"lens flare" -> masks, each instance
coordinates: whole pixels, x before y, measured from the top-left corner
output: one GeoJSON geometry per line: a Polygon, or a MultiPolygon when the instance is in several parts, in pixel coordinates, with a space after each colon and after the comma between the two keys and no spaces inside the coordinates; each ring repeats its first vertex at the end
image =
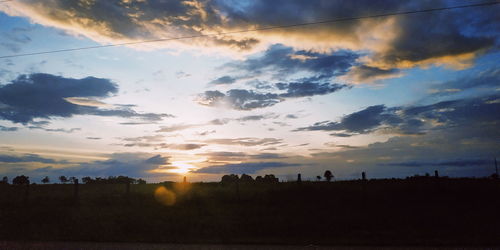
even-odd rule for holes
{"type": "Polygon", "coordinates": [[[159,186],[155,191],[154,195],[156,200],[160,203],[166,206],[170,206],[174,205],[176,201],[176,197],[175,193],[169,190],[163,186],[159,186]]]}

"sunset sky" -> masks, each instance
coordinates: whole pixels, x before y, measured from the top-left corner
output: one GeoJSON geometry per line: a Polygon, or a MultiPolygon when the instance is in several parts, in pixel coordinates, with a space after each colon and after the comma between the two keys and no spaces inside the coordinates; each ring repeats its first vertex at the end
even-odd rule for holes
{"type": "Polygon", "coordinates": [[[306,179],[312,179],[330,169],[337,179],[357,179],[364,170],[370,178],[402,177],[439,170],[442,176],[490,176],[495,170],[493,160],[500,155],[500,4],[493,5],[372,18],[247,32],[234,32],[336,19],[482,3],[477,0],[430,1],[370,0],[341,1],[299,0],[185,0],[13,0],[0,3],[0,176],[28,175],[35,182],[48,175],[55,181],[57,176],[110,176],[125,175],[150,181],[179,180],[185,176],[194,181],[214,181],[228,173],[258,175],[273,173],[283,180],[293,180],[299,172],[306,179]],[[197,37],[166,41],[37,55],[8,57],[12,55],[188,36],[197,37]]]}

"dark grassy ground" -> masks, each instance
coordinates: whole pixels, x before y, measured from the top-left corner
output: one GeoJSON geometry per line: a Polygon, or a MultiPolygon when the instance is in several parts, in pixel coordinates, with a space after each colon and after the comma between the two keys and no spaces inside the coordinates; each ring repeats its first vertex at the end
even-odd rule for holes
{"type": "Polygon", "coordinates": [[[409,180],[373,180],[364,184],[360,181],[325,183],[294,183],[260,184],[223,185],[216,183],[202,183],[192,184],[184,190],[171,184],[164,185],[176,193],[176,203],[167,207],[154,199],[154,190],[161,185],[131,185],[130,196],[125,194],[125,185],[113,184],[79,185],[79,197],[76,201],[73,194],[73,185],[31,185],[28,200],[25,195],[25,187],[0,186],[0,240],[17,241],[90,241],[115,242],[150,242],[216,244],[289,244],[306,245],[310,244],[341,245],[422,245],[434,246],[500,245],[500,182],[492,180],[456,179],[409,180]]]}

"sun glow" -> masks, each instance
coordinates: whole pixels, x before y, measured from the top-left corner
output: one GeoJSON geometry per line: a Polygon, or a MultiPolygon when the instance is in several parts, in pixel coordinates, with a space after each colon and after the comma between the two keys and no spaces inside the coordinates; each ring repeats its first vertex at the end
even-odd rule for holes
{"type": "Polygon", "coordinates": [[[198,168],[194,165],[191,163],[197,163],[205,161],[206,159],[202,158],[204,159],[191,160],[177,161],[172,162],[171,166],[176,168],[170,169],[169,168],[168,172],[173,173],[181,174],[185,174],[189,172],[198,168]]]}

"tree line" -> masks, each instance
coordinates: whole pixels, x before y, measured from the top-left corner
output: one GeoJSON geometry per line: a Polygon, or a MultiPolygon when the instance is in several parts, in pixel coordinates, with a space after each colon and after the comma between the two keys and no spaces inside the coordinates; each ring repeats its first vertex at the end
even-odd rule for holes
{"type": "MultiPolygon", "coordinates": [[[[133,184],[146,184],[145,180],[141,178],[137,179],[125,176],[110,176],[106,178],[101,177],[97,177],[93,178],[88,176],[81,178],[82,183],[87,184],[128,184],[126,183],[133,184]]],[[[12,185],[26,185],[30,184],[29,176],[21,175],[12,179],[12,185]]],[[[68,177],[63,175],[58,177],[59,182],[63,184],[70,183],[75,183],[79,179],[75,177],[68,177]]],[[[51,183],[50,177],[46,176],[40,181],[44,184],[48,184],[51,183]]],[[[8,176],[4,176],[0,182],[0,184],[9,184],[8,176]]]]}

